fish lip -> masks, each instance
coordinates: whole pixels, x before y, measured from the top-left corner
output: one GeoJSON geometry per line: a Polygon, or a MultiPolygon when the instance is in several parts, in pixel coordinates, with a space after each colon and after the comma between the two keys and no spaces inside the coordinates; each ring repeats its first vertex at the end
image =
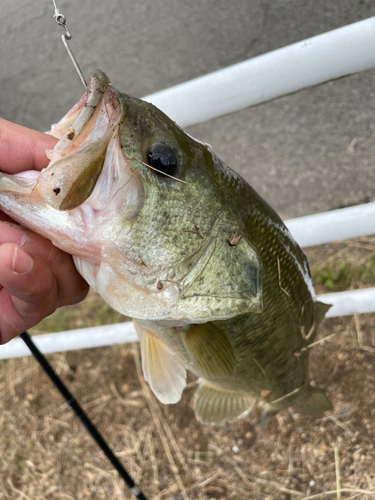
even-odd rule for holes
{"type": "Polygon", "coordinates": [[[72,109],[63,118],[58,124],[54,125],[49,133],[60,139],[53,151],[53,161],[68,154],[74,144],[81,142],[87,128],[99,106],[104,102],[112,102],[117,101],[117,106],[121,106],[120,97],[120,93],[112,87],[108,78],[101,70],[95,70],[90,75],[88,80],[87,91],[72,109]]]}
{"type": "Polygon", "coordinates": [[[58,210],[71,210],[78,207],[91,196],[101,172],[106,158],[108,145],[115,136],[124,111],[119,92],[111,86],[108,77],[98,70],[90,75],[87,93],[79,102],[58,125],[59,132],[65,132],[53,150],[50,163],[42,172],[39,179],[39,190],[42,197],[48,205],[58,210]]]}
{"type": "MultiPolygon", "coordinates": [[[[91,137],[89,142],[94,142],[107,133],[112,129],[112,134],[119,124],[124,113],[124,107],[121,100],[121,96],[120,92],[113,88],[108,79],[99,69],[90,75],[87,92],[67,115],[57,125],[62,133],[61,138],[53,150],[50,165],[62,158],[71,154],[78,148],[86,147],[88,137],[91,137]],[[101,114],[103,115],[103,109],[105,114],[104,123],[107,121],[107,126],[98,130],[93,138],[91,134],[101,114]],[[74,109],[74,116],[70,118],[73,113],[74,109]]],[[[54,129],[50,132],[53,136],[54,129]]]]}

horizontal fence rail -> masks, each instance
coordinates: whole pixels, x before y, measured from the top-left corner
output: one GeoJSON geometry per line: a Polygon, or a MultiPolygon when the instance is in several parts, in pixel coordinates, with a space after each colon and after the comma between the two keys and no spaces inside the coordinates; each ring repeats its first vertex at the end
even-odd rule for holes
{"type": "Polygon", "coordinates": [[[181,126],[187,126],[202,122],[292,93],[335,79],[375,67],[375,16],[368,19],[307,39],[253,58],[145,97],[145,100],[153,103],[181,126]]]}
{"type": "Polygon", "coordinates": [[[375,288],[369,288],[365,289],[350,290],[341,292],[325,294],[318,296],[318,299],[327,304],[332,304],[332,306],[324,317],[329,318],[358,314],[372,313],[375,312],[375,288]]]}
{"type": "MultiPolygon", "coordinates": [[[[52,334],[38,335],[31,337],[40,351],[44,354],[71,350],[75,350],[98,347],[134,342],[138,341],[138,337],[132,322],[122,323],[81,329],[66,331],[52,334]]],[[[17,338],[0,347],[0,359],[12,358],[32,355],[30,351],[21,339],[17,338]]]]}
{"type": "MultiPolygon", "coordinates": [[[[81,349],[113,345],[118,344],[134,342],[138,340],[137,334],[132,322],[123,323],[69,331],[52,334],[33,336],[33,340],[40,351],[45,354],[49,353],[81,349]]],[[[321,295],[317,299],[329,304],[333,305],[326,315],[329,318],[346,315],[351,315],[357,313],[367,313],[375,311],[375,288],[371,288],[321,295]]],[[[17,338],[0,347],[0,359],[13,358],[32,355],[22,340],[17,338]]]]}
{"type": "Polygon", "coordinates": [[[296,241],[302,248],[347,239],[375,234],[375,202],[365,204],[297,218],[284,221],[296,241]]]}

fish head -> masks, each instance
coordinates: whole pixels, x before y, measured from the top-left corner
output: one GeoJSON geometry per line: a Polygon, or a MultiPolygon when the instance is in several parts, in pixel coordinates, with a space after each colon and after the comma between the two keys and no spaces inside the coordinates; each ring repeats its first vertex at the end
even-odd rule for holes
{"type": "Polygon", "coordinates": [[[224,319],[248,312],[260,312],[262,308],[262,267],[258,251],[252,245],[240,216],[233,208],[233,199],[238,196],[239,186],[244,181],[215,156],[206,146],[190,137],[172,120],[150,103],[115,91],[102,71],[97,70],[90,77],[87,93],[77,104],[50,132],[60,139],[52,153],[50,165],[39,176],[40,194],[48,206],[67,215],[71,242],[54,237],[54,243],[74,255],[78,270],[114,309],[134,318],[164,322],[169,325],[224,319]],[[79,233],[74,233],[74,222],[85,228],[83,241],[79,243],[79,233]]]}

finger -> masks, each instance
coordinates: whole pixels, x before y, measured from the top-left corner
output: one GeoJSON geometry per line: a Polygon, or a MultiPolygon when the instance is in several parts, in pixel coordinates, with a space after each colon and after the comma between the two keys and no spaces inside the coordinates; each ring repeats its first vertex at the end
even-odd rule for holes
{"type": "Polygon", "coordinates": [[[75,266],[72,256],[60,250],[58,250],[56,259],[53,262],[50,267],[53,274],[57,282],[59,293],[59,307],[69,305],[75,304],[81,301],[86,297],[89,290],[89,286],[82,276],[78,272],[75,266]]]}
{"type": "Polygon", "coordinates": [[[50,266],[38,257],[29,255],[18,245],[11,243],[7,243],[0,246],[0,280],[1,284],[0,299],[0,344],[8,341],[15,336],[38,323],[45,317],[54,312],[61,303],[58,281],[50,266]]]}
{"type": "Polygon", "coordinates": [[[53,149],[58,140],[52,136],[32,130],[10,122],[0,118],[0,170],[9,173],[14,173],[26,170],[41,170],[47,166],[49,162],[45,153],[46,149],[53,149]]]}
{"type": "Polygon", "coordinates": [[[54,312],[58,305],[58,289],[56,280],[49,266],[37,257],[32,258],[18,246],[11,243],[0,245],[0,277],[2,288],[0,292],[0,343],[6,342],[23,331],[38,323],[42,319],[54,312]]]}
{"type": "Polygon", "coordinates": [[[49,266],[56,280],[59,294],[59,306],[74,304],[82,300],[87,294],[89,288],[86,282],[78,272],[70,255],[60,250],[56,247],[48,240],[27,229],[15,224],[11,224],[0,222],[0,245],[6,243],[13,243],[20,246],[28,254],[39,258],[49,266]]]}

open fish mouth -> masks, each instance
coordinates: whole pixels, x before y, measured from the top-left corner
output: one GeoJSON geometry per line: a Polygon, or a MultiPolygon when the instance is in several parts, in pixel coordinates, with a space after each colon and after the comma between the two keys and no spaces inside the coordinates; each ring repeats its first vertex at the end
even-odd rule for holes
{"type": "Polygon", "coordinates": [[[67,115],[57,124],[53,126],[49,134],[60,139],[50,156],[51,161],[49,166],[41,174],[39,180],[40,193],[46,202],[51,206],[59,210],[72,210],[86,201],[93,191],[103,167],[108,145],[115,132],[123,114],[123,110],[119,98],[119,93],[111,86],[107,77],[101,71],[96,71],[90,76],[87,92],[67,115]],[[64,161],[69,154],[69,162],[64,161]]]}
{"type": "MultiPolygon", "coordinates": [[[[99,70],[90,74],[87,86],[87,91],[69,112],[56,124],[52,125],[51,129],[48,134],[61,140],[65,134],[66,144],[70,147],[72,140],[77,144],[77,138],[81,135],[83,130],[92,118],[98,107],[103,101],[106,105],[111,103],[115,110],[118,109],[118,91],[112,87],[107,76],[99,70]]],[[[59,148],[55,148],[54,152],[59,150],[63,152],[63,141],[59,148]]],[[[105,111],[108,118],[110,110],[108,106],[105,111]]]]}

